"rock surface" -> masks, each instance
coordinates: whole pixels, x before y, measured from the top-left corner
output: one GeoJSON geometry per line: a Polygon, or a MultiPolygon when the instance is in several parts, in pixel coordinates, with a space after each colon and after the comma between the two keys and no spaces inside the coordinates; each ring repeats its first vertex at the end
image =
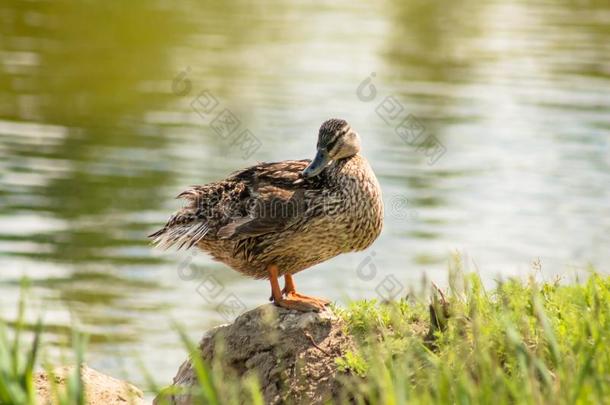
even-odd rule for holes
{"type": "MultiPolygon", "coordinates": [[[[270,304],[259,307],[240,316],[232,323],[215,328],[204,335],[199,345],[199,354],[208,364],[219,360],[224,370],[228,369],[239,378],[253,373],[258,376],[265,402],[269,404],[294,403],[320,404],[334,397],[340,387],[336,377],[337,370],[335,359],[342,356],[354,347],[352,339],[344,333],[343,322],[328,309],[319,313],[309,312],[304,313],[277,307],[270,304]]],[[[197,378],[189,359],[183,363],[173,381],[173,386],[186,387],[197,386],[197,378]]],[[[174,395],[164,398],[172,404],[181,405],[193,404],[192,399],[187,395],[174,395]]]]}
{"type": "MultiPolygon", "coordinates": [[[[81,366],[81,373],[85,387],[86,394],[86,403],[89,405],[121,405],[132,404],[136,405],[143,404],[143,395],[142,391],[130,384],[98,372],[86,366],[81,366]]],[[[37,395],[37,403],[46,405],[57,403],[53,399],[52,389],[50,384],[49,377],[46,373],[41,372],[36,374],[34,379],[37,395]]],[[[52,371],[55,378],[55,383],[60,392],[65,389],[66,381],[73,373],[74,367],[61,367],[52,371]]]]}

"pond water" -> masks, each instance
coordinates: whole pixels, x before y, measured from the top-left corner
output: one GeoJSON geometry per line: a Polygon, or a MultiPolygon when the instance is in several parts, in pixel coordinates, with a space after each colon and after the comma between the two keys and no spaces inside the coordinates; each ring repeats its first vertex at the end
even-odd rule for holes
{"type": "Polygon", "coordinates": [[[456,252],[488,281],[540,270],[546,279],[562,274],[568,279],[592,266],[601,272],[610,273],[610,4],[606,1],[406,1],[310,3],[237,1],[228,4],[188,1],[178,3],[162,1],[5,2],[0,5],[0,315],[12,318],[22,276],[32,279],[30,318],[43,311],[50,348],[66,341],[73,323],[90,334],[88,362],[100,370],[141,383],[139,359],[160,382],[168,382],[185,355],[171,321],[181,323],[193,338],[231,316],[227,302],[250,309],[268,300],[268,282],[247,279],[202,254],[154,251],[145,236],[160,226],[181,203],[172,198],[189,185],[210,182],[257,161],[314,157],[317,129],[323,120],[335,116],[347,119],[361,135],[365,152],[381,183],[386,207],[385,230],[367,252],[342,256],[299,274],[295,281],[303,292],[340,301],[403,294],[426,277],[446,285],[448,262],[456,252]],[[218,136],[204,107],[211,99],[232,113],[247,137],[218,136]]]}

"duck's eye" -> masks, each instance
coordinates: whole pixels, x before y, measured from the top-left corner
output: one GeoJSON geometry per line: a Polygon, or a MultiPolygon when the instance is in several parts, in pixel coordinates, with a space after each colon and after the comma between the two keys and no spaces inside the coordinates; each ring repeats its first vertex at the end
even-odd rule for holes
{"type": "Polygon", "coordinates": [[[329,153],[333,152],[333,151],[339,142],[341,137],[336,137],[336,138],[326,145],[326,149],[329,153]]]}

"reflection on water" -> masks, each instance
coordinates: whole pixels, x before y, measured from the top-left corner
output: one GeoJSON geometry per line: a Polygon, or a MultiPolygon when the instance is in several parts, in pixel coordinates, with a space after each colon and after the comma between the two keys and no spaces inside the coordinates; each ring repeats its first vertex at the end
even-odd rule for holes
{"type": "Polygon", "coordinates": [[[390,290],[388,280],[408,286],[426,276],[440,281],[444,279],[447,257],[455,250],[468,255],[487,279],[528,272],[529,264],[540,256],[545,274],[572,274],[591,263],[604,272],[610,271],[610,6],[605,2],[571,3],[500,1],[458,3],[416,0],[365,4],[308,5],[277,1],[264,7],[245,2],[221,4],[146,2],[4,2],[0,9],[0,304],[5,317],[13,311],[21,275],[32,277],[36,299],[44,307],[52,341],[61,341],[73,318],[92,336],[89,362],[108,372],[137,379],[137,353],[151,353],[145,361],[161,380],[170,378],[183,356],[175,334],[167,328],[171,318],[181,321],[194,336],[224,319],[216,309],[224,297],[234,294],[249,308],[265,301],[269,288],[265,282],[248,280],[199,254],[188,267],[189,254],[153,252],[145,237],[179,205],[171,198],[188,185],[211,181],[258,160],[311,157],[318,125],[331,115],[346,118],[361,132],[366,152],[382,183],[387,209],[386,228],[378,241],[368,252],[341,257],[298,275],[300,289],[339,300],[368,297],[390,290]],[[206,89],[233,113],[263,144],[252,157],[244,159],[241,150],[215,134],[192,108],[191,101],[206,89]],[[406,143],[375,112],[385,96],[391,96],[446,147],[446,153],[431,166],[426,155],[406,143]],[[370,102],[356,97],[357,85],[370,76],[378,95],[370,102]],[[222,287],[222,295],[210,298],[201,282],[212,274],[222,287]],[[178,92],[171,85],[182,71],[187,85],[178,92]]]}

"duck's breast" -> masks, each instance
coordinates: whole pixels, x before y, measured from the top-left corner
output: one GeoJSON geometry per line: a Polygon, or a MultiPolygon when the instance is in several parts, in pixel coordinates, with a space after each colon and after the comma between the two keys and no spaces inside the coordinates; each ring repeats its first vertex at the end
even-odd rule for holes
{"type": "Polygon", "coordinates": [[[373,171],[366,159],[360,155],[356,155],[342,166],[335,177],[337,185],[335,188],[339,198],[342,202],[341,206],[333,220],[341,224],[339,231],[345,232],[345,236],[350,242],[350,251],[358,251],[363,250],[370,246],[379,235],[383,226],[383,205],[381,188],[373,171]]]}

